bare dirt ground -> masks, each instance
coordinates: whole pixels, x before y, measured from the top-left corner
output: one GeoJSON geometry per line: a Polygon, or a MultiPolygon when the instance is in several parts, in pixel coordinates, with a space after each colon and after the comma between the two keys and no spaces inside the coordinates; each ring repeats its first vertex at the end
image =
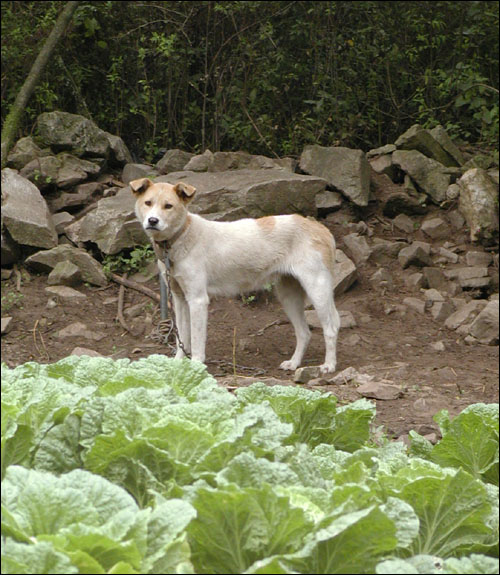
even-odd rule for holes
{"type": "MultiPolygon", "coordinates": [[[[359,372],[390,380],[405,390],[400,398],[386,401],[376,400],[376,424],[383,427],[390,438],[403,436],[413,429],[424,435],[439,431],[432,416],[442,408],[455,415],[470,404],[478,402],[498,402],[498,346],[467,345],[457,333],[434,321],[428,312],[422,315],[400,305],[404,297],[421,295],[405,286],[404,275],[417,270],[403,270],[396,259],[388,268],[394,279],[394,288],[386,292],[368,280],[377,268],[369,264],[360,267],[357,284],[337,299],[337,309],[352,311],[358,326],[341,330],[338,345],[338,371],[352,366],[359,372]],[[443,341],[445,351],[436,351],[430,344],[443,341]]],[[[15,274],[2,284],[2,300],[11,302],[9,311],[1,315],[13,315],[13,326],[10,332],[2,337],[2,360],[12,367],[28,361],[44,363],[54,362],[68,355],[78,346],[94,350],[107,357],[136,359],[155,353],[173,353],[166,346],[150,338],[151,320],[154,326],[159,320],[158,306],[147,297],[131,289],[125,289],[125,309],[143,302],[143,310],[135,319],[126,318],[134,333],[127,332],[116,320],[119,286],[112,282],[105,289],[79,285],[78,290],[88,297],[75,303],[62,299],[46,306],[51,297],[45,291],[48,276],[29,273],[29,279],[22,269],[22,283],[17,292],[15,274]],[[58,332],[73,322],[84,322],[92,332],[103,335],[99,341],[77,337],[58,338],[58,332]]],[[[279,370],[278,365],[292,354],[295,342],[293,330],[273,293],[263,292],[253,298],[215,299],[210,306],[207,350],[208,370],[224,385],[232,387],[265,378],[276,378],[289,385],[292,375],[279,370]]],[[[342,385],[316,385],[310,389],[332,392],[343,403],[361,398],[353,382],[342,385]]],[[[317,365],[323,362],[324,347],[321,330],[315,328],[304,365],[317,365]]],[[[381,218],[373,218],[370,223],[376,236],[388,239],[400,238],[401,234],[390,230],[381,218]]],[[[334,232],[339,247],[343,248],[342,237],[347,231],[339,224],[331,221],[326,224],[334,232]]],[[[153,278],[146,285],[158,291],[157,279],[153,278]]]]}

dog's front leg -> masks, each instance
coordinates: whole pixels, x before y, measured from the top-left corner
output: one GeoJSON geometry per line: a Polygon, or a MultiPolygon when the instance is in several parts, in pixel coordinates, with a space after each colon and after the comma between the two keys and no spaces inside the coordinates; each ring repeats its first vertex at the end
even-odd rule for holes
{"type": "Polygon", "coordinates": [[[207,294],[201,294],[188,299],[191,329],[191,343],[192,359],[197,360],[201,362],[205,362],[205,352],[207,331],[208,309],[209,299],[207,294]]]}

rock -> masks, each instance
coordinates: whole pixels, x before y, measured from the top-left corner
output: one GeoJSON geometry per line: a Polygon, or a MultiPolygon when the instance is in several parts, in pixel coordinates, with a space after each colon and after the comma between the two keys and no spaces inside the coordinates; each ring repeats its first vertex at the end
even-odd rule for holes
{"type": "Polygon", "coordinates": [[[56,337],[62,339],[70,337],[75,337],[88,339],[96,341],[100,341],[106,337],[106,335],[102,333],[93,331],[89,329],[86,325],[80,322],[74,322],[66,327],[55,334],[56,337]]]}
{"type": "Polygon", "coordinates": [[[103,188],[102,184],[95,182],[89,182],[76,186],[72,191],[58,192],[47,197],[47,203],[52,213],[54,213],[71,208],[76,208],[88,205],[97,194],[101,192],[103,188]]]}
{"type": "Polygon", "coordinates": [[[138,179],[147,177],[153,179],[158,176],[157,170],[148,164],[128,163],[123,167],[121,179],[125,184],[129,184],[132,181],[138,179]]]}
{"type": "Polygon", "coordinates": [[[366,155],[367,159],[373,158],[377,156],[379,156],[391,154],[397,149],[395,145],[393,144],[388,144],[381,147],[368,151],[366,155]]]}
{"type": "Polygon", "coordinates": [[[421,226],[421,230],[429,237],[434,240],[450,237],[451,231],[449,225],[440,217],[436,217],[424,220],[421,226]]]}
{"type": "Polygon", "coordinates": [[[436,259],[436,263],[457,263],[459,260],[459,255],[443,247],[439,247],[438,249],[438,253],[440,257],[436,259]]]}
{"type": "Polygon", "coordinates": [[[356,280],[357,278],[357,269],[355,265],[340,249],[336,249],[336,263],[333,276],[334,282],[334,294],[337,296],[347,291],[356,280]]]}
{"type": "Polygon", "coordinates": [[[304,215],[316,215],[315,197],[317,193],[322,192],[326,186],[325,180],[312,176],[298,174],[282,169],[242,169],[223,172],[213,172],[199,173],[190,171],[176,172],[157,178],[156,181],[174,183],[182,181],[197,188],[197,195],[189,207],[193,212],[210,215],[212,219],[234,220],[244,217],[260,217],[268,215],[300,213],[304,215]]]}
{"type": "Polygon", "coordinates": [[[103,355],[98,352],[97,351],[82,347],[75,347],[70,353],[70,355],[80,356],[99,357],[103,357],[103,355]]]}
{"type": "Polygon", "coordinates": [[[45,292],[56,297],[68,300],[73,300],[86,299],[86,295],[70,287],[62,285],[52,285],[45,288],[45,292]]]}
{"type": "Polygon", "coordinates": [[[105,158],[109,156],[111,147],[110,142],[105,132],[96,126],[94,122],[82,116],[59,111],[40,114],[37,121],[38,135],[46,146],[50,146],[55,152],[70,151],[78,157],[98,157],[105,158]]]}
{"type": "Polygon", "coordinates": [[[343,147],[324,147],[316,145],[309,145],[304,148],[300,160],[300,169],[306,173],[320,177],[326,180],[328,184],[347,197],[358,206],[368,206],[370,191],[370,167],[364,153],[360,150],[354,150],[343,147]]]}
{"type": "Polygon", "coordinates": [[[463,267],[445,271],[445,276],[451,279],[457,280],[461,287],[471,289],[488,287],[491,281],[489,276],[487,267],[481,266],[470,266],[468,267],[463,267]]]}
{"type": "Polygon", "coordinates": [[[424,267],[423,271],[425,282],[429,288],[437,290],[441,292],[449,292],[449,282],[447,278],[441,269],[434,267],[424,267]]]}
{"type": "Polygon", "coordinates": [[[460,192],[460,188],[458,184],[454,183],[449,186],[446,192],[446,199],[452,201],[453,201],[459,198],[460,192]]]}
{"type": "Polygon", "coordinates": [[[57,245],[58,241],[57,233],[46,203],[37,187],[10,168],[5,168],[1,174],[2,196],[2,218],[3,224],[14,241],[21,245],[25,245],[44,248],[51,248],[57,245]]]}
{"type": "Polygon", "coordinates": [[[349,251],[352,258],[357,266],[367,261],[371,254],[371,249],[367,242],[365,237],[361,236],[356,233],[345,235],[343,239],[345,245],[349,251]]]}
{"type": "Polygon", "coordinates": [[[405,233],[410,234],[415,231],[415,222],[407,215],[402,213],[393,218],[393,223],[396,228],[405,233]]]}
{"type": "Polygon", "coordinates": [[[318,366],[307,366],[299,368],[295,371],[293,381],[297,383],[307,383],[312,379],[317,378],[320,374],[320,370],[318,366]]]}
{"type": "Polygon", "coordinates": [[[392,154],[393,163],[409,175],[421,191],[425,193],[434,203],[439,204],[446,199],[446,192],[451,182],[451,174],[443,165],[437,161],[427,157],[417,150],[398,150],[392,154]]]}
{"type": "Polygon", "coordinates": [[[12,321],[13,317],[2,317],[1,320],[1,335],[3,335],[7,334],[11,330],[13,326],[12,321]]]}
{"type": "Polygon", "coordinates": [[[482,300],[473,300],[462,305],[445,320],[445,325],[448,329],[455,330],[463,324],[470,324],[484,307],[487,303],[482,300]]]}
{"type": "Polygon", "coordinates": [[[407,246],[407,243],[398,241],[394,242],[386,240],[381,238],[374,238],[369,259],[370,261],[379,265],[390,265],[398,256],[401,250],[407,246]]]}
{"type": "Polygon", "coordinates": [[[460,166],[464,164],[465,160],[461,152],[448,135],[445,129],[440,125],[439,125],[430,130],[431,136],[438,142],[446,153],[454,159],[455,163],[450,165],[455,165],[460,166]]]}
{"type": "Polygon", "coordinates": [[[70,224],[75,218],[67,212],[61,212],[53,214],[52,218],[55,226],[56,232],[63,235],[65,226],[70,224]]]}
{"type": "Polygon", "coordinates": [[[473,168],[465,173],[458,182],[461,190],[459,201],[459,209],[464,218],[470,230],[470,238],[472,242],[479,242],[486,246],[491,245],[498,241],[499,230],[498,209],[498,189],[485,170],[478,168],[473,168]]]}
{"type": "Polygon", "coordinates": [[[451,302],[441,301],[436,301],[432,306],[430,310],[431,314],[435,321],[442,323],[453,313],[455,308],[451,302]]]}
{"type": "Polygon", "coordinates": [[[405,278],[405,283],[408,287],[413,288],[423,288],[426,283],[423,273],[416,272],[406,277],[405,278]]]}
{"type": "Polygon", "coordinates": [[[207,149],[203,154],[194,156],[190,159],[188,163],[184,166],[183,171],[201,172],[208,171],[209,166],[213,158],[213,153],[207,149]]]}
{"type": "Polygon", "coordinates": [[[487,304],[472,323],[469,330],[470,334],[481,343],[491,345],[498,344],[499,338],[499,300],[491,300],[487,304]]]}
{"type": "Polygon", "coordinates": [[[76,265],[69,261],[60,261],[49,274],[47,281],[48,285],[53,285],[76,286],[82,282],[81,270],[76,265]]]}
{"type": "Polygon", "coordinates": [[[284,169],[294,172],[293,161],[287,158],[282,159],[278,158],[275,159],[259,155],[252,155],[246,152],[241,151],[231,152],[217,152],[213,153],[208,150],[205,153],[198,156],[194,156],[181,169],[188,171],[195,171],[222,172],[230,170],[234,170],[249,169],[253,170],[268,169],[284,169]]]}
{"type": "Polygon", "coordinates": [[[7,166],[16,170],[20,170],[27,164],[33,160],[50,154],[50,150],[41,150],[30,136],[24,137],[17,141],[14,147],[8,155],[7,166]]]}
{"type": "Polygon", "coordinates": [[[397,399],[403,395],[403,390],[398,386],[380,381],[369,381],[357,387],[356,392],[365,397],[381,400],[392,400],[397,399]]]}
{"type": "Polygon", "coordinates": [[[88,282],[94,285],[103,286],[107,285],[107,280],[100,264],[85,251],[69,245],[61,245],[57,247],[49,250],[37,252],[26,259],[26,265],[38,271],[44,272],[48,272],[54,268],[60,262],[69,261],[78,267],[80,270],[83,281],[88,282]]]}
{"type": "Polygon", "coordinates": [[[374,171],[379,174],[386,174],[394,181],[396,171],[392,161],[391,155],[382,155],[369,160],[369,164],[374,171]]]}
{"type": "Polygon", "coordinates": [[[446,349],[445,345],[442,340],[437,342],[434,342],[429,345],[436,351],[439,352],[445,351],[446,349]]]}
{"type": "Polygon", "coordinates": [[[126,248],[147,244],[149,241],[140,223],[137,219],[134,212],[135,198],[129,187],[121,189],[115,196],[99,200],[97,207],[81,219],[66,227],[65,231],[74,243],[86,242],[91,241],[97,244],[100,250],[106,254],[115,254],[126,248]]]}
{"type": "Polygon", "coordinates": [[[380,268],[370,277],[370,281],[382,288],[393,288],[394,284],[392,276],[388,270],[384,268],[380,268]]]}
{"type": "MultiPolygon", "coordinates": [[[[412,126],[396,140],[395,145],[400,150],[416,150],[420,152],[424,155],[446,166],[456,166],[461,165],[447,152],[446,152],[440,144],[429,131],[423,128],[420,125],[416,124],[412,126]]],[[[438,135],[442,138],[442,132],[438,135]]]]}
{"type": "Polygon", "coordinates": [[[341,384],[346,384],[354,379],[355,379],[361,375],[352,367],[348,367],[341,372],[337,374],[337,375],[330,379],[331,383],[340,385],[341,384]]]}
{"type": "Polygon", "coordinates": [[[493,259],[491,253],[474,251],[470,251],[466,253],[465,259],[468,266],[488,266],[492,263],[493,259]]]}
{"type": "Polygon", "coordinates": [[[77,157],[67,153],[62,153],[56,156],[47,156],[42,158],[38,158],[25,165],[20,174],[34,183],[41,191],[51,187],[66,188],[72,187],[87,180],[91,176],[99,174],[101,167],[97,164],[77,157]]]}
{"type": "Polygon", "coordinates": [[[20,259],[21,255],[21,251],[19,245],[15,242],[12,239],[6,230],[2,225],[1,234],[1,266],[6,266],[15,263],[20,259]]]}
{"type": "Polygon", "coordinates": [[[382,210],[384,215],[390,218],[394,218],[399,214],[405,214],[409,216],[426,214],[428,210],[425,200],[426,196],[418,197],[410,194],[405,191],[396,191],[398,192],[393,192],[386,196],[382,204],[382,210]]]}
{"type": "Polygon", "coordinates": [[[127,147],[123,141],[119,136],[114,135],[107,132],[103,132],[108,140],[110,146],[109,163],[113,166],[122,166],[128,163],[132,163],[133,161],[131,154],[127,147]]]}
{"type": "Polygon", "coordinates": [[[182,171],[186,165],[194,155],[194,154],[177,149],[169,149],[157,163],[155,167],[160,174],[163,175],[172,172],[182,171]]]}
{"type": "Polygon", "coordinates": [[[402,249],[398,255],[398,259],[403,269],[413,265],[421,267],[428,266],[432,266],[433,264],[430,254],[430,244],[424,242],[414,241],[411,245],[402,249]]]}
{"type": "Polygon", "coordinates": [[[326,190],[317,194],[315,200],[318,215],[323,217],[332,212],[341,208],[342,204],[342,197],[339,193],[326,190]]]}
{"type": "Polygon", "coordinates": [[[403,299],[403,304],[420,314],[424,314],[425,312],[426,307],[425,302],[422,301],[417,298],[411,297],[407,297],[403,299]]]}
{"type": "Polygon", "coordinates": [[[436,302],[443,302],[445,301],[445,297],[438,290],[434,288],[429,288],[431,289],[424,290],[424,296],[425,300],[433,303],[436,302]]]}

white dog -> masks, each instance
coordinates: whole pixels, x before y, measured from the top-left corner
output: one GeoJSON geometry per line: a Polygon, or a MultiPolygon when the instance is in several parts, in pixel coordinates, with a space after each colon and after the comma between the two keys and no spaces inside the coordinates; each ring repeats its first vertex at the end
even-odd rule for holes
{"type": "MultiPolygon", "coordinates": [[[[332,273],[335,260],[335,240],[326,228],[317,222],[298,215],[269,216],[256,219],[243,219],[231,222],[218,222],[210,221],[188,211],[188,206],[195,194],[195,188],[182,182],[175,184],[159,183],[143,178],[129,183],[136,197],[135,213],[147,233],[156,243],[165,242],[171,264],[171,283],[179,336],[187,352],[196,360],[205,361],[209,296],[214,295],[232,296],[262,288],[266,283],[275,282],[277,294],[295,330],[297,344],[291,359],[282,363],[279,368],[293,371],[300,365],[310,339],[310,331],[304,315],[306,295],[315,307],[323,328],[326,350],[325,361],[321,367],[322,373],[334,372],[336,365],[336,344],[340,321],[334,302],[332,273]]],[[[183,357],[184,353],[177,342],[177,357],[183,357]]]]}

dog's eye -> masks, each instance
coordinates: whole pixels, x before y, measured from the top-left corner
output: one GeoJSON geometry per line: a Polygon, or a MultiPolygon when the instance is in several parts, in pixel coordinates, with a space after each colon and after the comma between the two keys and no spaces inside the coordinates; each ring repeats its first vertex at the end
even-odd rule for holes
{"type": "Polygon", "coordinates": [[[147,200],[146,202],[145,200],[145,205],[149,207],[150,206],[152,205],[152,201],[151,200],[147,200]]]}
{"type": "Polygon", "coordinates": [[[173,205],[169,203],[165,203],[164,205],[164,209],[168,210],[172,208],[173,206],[173,205]]]}

